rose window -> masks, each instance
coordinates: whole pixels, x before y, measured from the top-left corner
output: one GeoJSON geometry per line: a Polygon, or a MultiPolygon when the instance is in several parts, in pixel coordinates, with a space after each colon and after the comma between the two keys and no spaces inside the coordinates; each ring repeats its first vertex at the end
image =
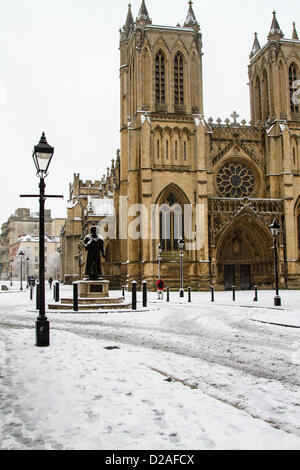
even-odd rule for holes
{"type": "Polygon", "coordinates": [[[253,193],[255,185],[255,179],[254,175],[250,169],[245,164],[238,162],[229,162],[222,166],[217,176],[217,183],[218,191],[225,197],[235,198],[240,197],[249,197],[253,193]]]}

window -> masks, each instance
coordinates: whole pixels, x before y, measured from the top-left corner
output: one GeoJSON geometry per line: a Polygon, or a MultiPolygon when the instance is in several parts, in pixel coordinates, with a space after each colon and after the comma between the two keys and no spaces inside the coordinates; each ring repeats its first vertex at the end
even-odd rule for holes
{"type": "Polygon", "coordinates": [[[289,80],[290,98],[290,102],[291,112],[293,113],[297,113],[299,112],[299,108],[298,101],[296,94],[297,88],[297,69],[296,64],[292,63],[289,68],[289,80]]]}
{"type": "Polygon", "coordinates": [[[249,197],[253,194],[255,187],[255,178],[253,172],[244,163],[238,162],[232,161],[234,162],[225,163],[220,169],[217,176],[217,187],[219,192],[222,197],[235,198],[249,197]]]}
{"type": "Polygon", "coordinates": [[[156,56],[155,81],[156,79],[156,103],[165,103],[165,60],[164,55],[162,51],[159,51],[156,56]]]}
{"type": "Polygon", "coordinates": [[[186,140],[184,143],[184,160],[188,159],[187,158],[187,151],[186,140]]]}
{"type": "Polygon", "coordinates": [[[295,149],[293,146],[293,163],[294,167],[296,164],[295,149]]]}
{"type": "Polygon", "coordinates": [[[160,156],[160,143],[158,139],[157,141],[157,156],[158,160],[160,156]]]}
{"type": "Polygon", "coordinates": [[[175,160],[177,160],[178,156],[178,143],[176,139],[175,144],[175,160]]]}
{"type": "Polygon", "coordinates": [[[179,105],[183,105],[184,103],[184,80],[183,59],[182,54],[178,52],[175,58],[174,67],[174,94],[175,92],[174,98],[175,104],[179,105]]]}
{"type": "Polygon", "coordinates": [[[261,93],[261,88],[259,76],[258,75],[256,79],[255,90],[255,95],[256,113],[256,121],[261,121],[262,119],[262,112],[261,93]]]}
{"type": "Polygon", "coordinates": [[[269,102],[268,89],[269,91],[268,80],[267,72],[268,71],[264,70],[263,77],[263,83],[262,81],[263,86],[262,103],[262,107],[263,121],[266,121],[268,118],[270,114],[269,107],[269,102]]]}
{"type": "Polygon", "coordinates": [[[184,219],[183,208],[176,196],[173,192],[170,192],[165,199],[163,204],[161,208],[160,217],[160,242],[162,247],[164,251],[178,251],[178,242],[181,237],[184,237],[184,219]]]}

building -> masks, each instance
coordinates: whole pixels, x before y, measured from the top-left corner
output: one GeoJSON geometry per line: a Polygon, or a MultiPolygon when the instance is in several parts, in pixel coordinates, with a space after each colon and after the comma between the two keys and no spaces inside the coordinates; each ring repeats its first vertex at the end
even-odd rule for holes
{"type": "MultiPolygon", "coordinates": [[[[12,277],[14,279],[19,279],[21,271],[21,258],[23,264],[22,268],[23,280],[27,279],[27,275],[34,276],[37,280],[39,277],[39,237],[37,236],[26,235],[19,238],[11,247],[11,265],[10,265],[12,277]],[[25,254],[21,257],[19,253],[25,254]]],[[[51,277],[54,279],[60,279],[60,257],[59,253],[60,245],[60,237],[56,236],[45,236],[45,278],[48,279],[51,277]]]]}
{"type": "MultiPolygon", "coordinates": [[[[269,227],[275,217],[281,226],[279,244],[279,278],[281,287],[300,288],[300,95],[300,43],[294,23],[291,38],[285,38],[274,12],[266,44],[261,47],[256,33],[250,56],[249,75],[251,122],[240,121],[236,111],[224,122],[205,118],[202,81],[202,34],[190,1],[184,26],[163,26],[152,24],[144,0],[134,22],[130,4],[124,27],[120,31],[120,152],[115,166],[108,170],[114,202],[115,236],[106,238],[106,247],[112,257],[105,267],[118,285],[136,280],[139,284],[145,279],[154,288],[157,275],[157,247],[159,242],[163,248],[161,274],[167,284],[176,287],[179,281],[178,239],[185,238],[184,263],[184,281],[186,286],[207,288],[212,284],[220,289],[229,289],[234,284],[243,290],[255,285],[270,289],[274,283],[273,242],[269,227]]],[[[85,193],[85,198],[103,197],[103,181],[85,193]]],[[[87,233],[87,219],[83,218],[76,228],[77,243],[81,234],[87,233]]],[[[72,256],[62,252],[62,258],[75,257],[75,239],[72,256]]],[[[67,225],[76,227],[76,220],[67,218],[67,225]]],[[[77,217],[81,217],[82,212],[78,206],[77,217]]],[[[80,274],[74,265],[72,273],[80,274]]]]}
{"type": "MultiPolygon", "coordinates": [[[[79,174],[74,174],[74,180],[69,189],[69,200],[67,208],[67,216],[65,224],[61,231],[60,272],[60,277],[63,282],[67,284],[82,278],[84,271],[85,260],[83,244],[83,236],[90,232],[90,227],[98,224],[102,220],[113,215],[114,210],[113,206],[114,170],[114,162],[111,169],[113,170],[108,169],[106,177],[94,182],[90,180],[84,181],[80,179],[79,174]]],[[[105,274],[109,275],[111,268],[111,263],[106,263],[105,270],[105,274]]],[[[110,257],[107,256],[107,262],[110,257]]]]}
{"type": "MultiPolygon", "coordinates": [[[[2,226],[0,238],[0,276],[2,280],[10,279],[11,274],[17,278],[20,276],[19,265],[20,259],[17,254],[22,250],[25,254],[25,258],[29,258],[30,274],[37,276],[38,270],[38,259],[39,221],[39,214],[31,211],[27,208],[18,208],[2,226]]],[[[46,236],[45,241],[46,250],[48,253],[46,265],[46,273],[59,273],[59,269],[57,268],[58,260],[55,261],[54,251],[56,253],[60,246],[60,240],[59,238],[62,227],[65,223],[65,219],[57,218],[52,219],[51,210],[45,210],[45,232],[46,236]]]]}

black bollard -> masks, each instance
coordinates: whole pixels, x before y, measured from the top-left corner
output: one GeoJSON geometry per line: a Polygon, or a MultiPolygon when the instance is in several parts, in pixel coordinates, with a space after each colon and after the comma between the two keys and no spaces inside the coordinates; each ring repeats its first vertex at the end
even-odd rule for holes
{"type": "Polygon", "coordinates": [[[235,301],[236,299],[235,294],[236,290],[236,286],[234,284],[232,287],[232,300],[235,301]]]}
{"type": "Polygon", "coordinates": [[[40,306],[39,303],[40,305],[39,295],[40,287],[38,281],[36,284],[36,310],[39,310],[40,306]]]}
{"type": "Polygon", "coordinates": [[[167,291],[167,302],[171,301],[170,300],[170,288],[168,285],[166,289],[167,291]]]}
{"type": "Polygon", "coordinates": [[[78,310],[78,284],[79,283],[75,282],[73,284],[73,309],[76,313],[78,310]]]}
{"type": "Polygon", "coordinates": [[[143,281],[142,285],[143,297],[143,307],[147,307],[147,281],[143,281]]]}
{"type": "Polygon", "coordinates": [[[188,301],[190,304],[191,300],[191,287],[188,287],[188,301]]]}
{"type": "Polygon", "coordinates": [[[211,302],[214,302],[214,288],[211,284],[210,288],[211,290],[211,302]]]}
{"type": "Polygon", "coordinates": [[[58,281],[54,284],[56,285],[55,292],[55,302],[59,302],[60,293],[59,290],[59,283],[58,281]]]}
{"type": "Polygon", "coordinates": [[[122,286],[122,296],[125,301],[125,286],[122,286]]]}
{"type": "Polygon", "coordinates": [[[138,282],[134,281],[132,283],[132,310],[136,310],[137,308],[137,283],[138,282]]]}
{"type": "Polygon", "coordinates": [[[33,286],[30,286],[30,300],[34,299],[33,298],[33,286]]]}
{"type": "Polygon", "coordinates": [[[259,287],[255,286],[255,296],[253,300],[255,302],[259,301],[258,300],[258,288],[259,287]]]}

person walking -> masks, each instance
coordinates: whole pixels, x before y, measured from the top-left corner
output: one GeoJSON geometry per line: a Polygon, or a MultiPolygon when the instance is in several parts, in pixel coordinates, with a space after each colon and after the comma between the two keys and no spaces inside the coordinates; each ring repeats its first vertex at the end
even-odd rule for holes
{"type": "Polygon", "coordinates": [[[157,290],[158,300],[163,300],[164,286],[164,281],[161,279],[160,278],[157,282],[157,290]]]}

